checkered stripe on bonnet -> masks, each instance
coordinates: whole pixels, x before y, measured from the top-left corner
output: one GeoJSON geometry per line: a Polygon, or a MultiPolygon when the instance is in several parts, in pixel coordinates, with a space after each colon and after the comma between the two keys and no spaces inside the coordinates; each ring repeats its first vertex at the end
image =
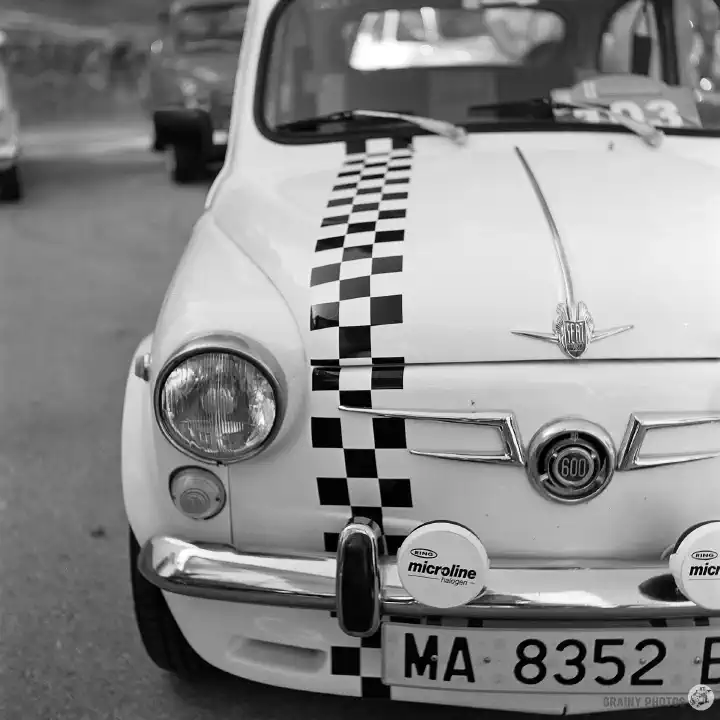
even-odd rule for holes
{"type": "MultiPolygon", "coordinates": [[[[310,280],[311,438],[316,467],[324,474],[316,478],[318,501],[323,510],[322,543],[327,552],[336,552],[340,531],[352,516],[365,516],[375,521],[385,533],[389,552],[396,553],[405,536],[387,529],[383,511],[413,507],[410,479],[385,472],[387,453],[406,453],[405,420],[340,414],[339,405],[368,408],[385,405],[377,396],[403,390],[404,364],[402,279],[406,216],[414,151],[410,139],[379,139],[350,144],[330,195],[317,237],[310,280]]],[[[336,625],[328,670],[348,695],[390,698],[390,689],[381,683],[380,633],[362,640],[344,635],[336,625]]]]}
{"type": "MultiPolygon", "coordinates": [[[[402,419],[348,417],[337,410],[339,405],[370,408],[380,392],[403,389],[404,365],[402,334],[403,312],[402,280],[405,226],[413,157],[411,141],[382,139],[350,144],[325,210],[316,244],[311,274],[310,351],[312,369],[311,404],[311,440],[316,452],[316,464],[326,475],[316,478],[319,505],[347,510],[336,514],[331,526],[322,529],[324,550],[336,552],[338,535],[350,517],[360,515],[371,518],[385,531],[383,509],[413,507],[409,478],[383,475],[383,451],[406,452],[405,425],[402,419]]],[[[396,552],[405,536],[386,533],[389,552],[396,552]]]]}

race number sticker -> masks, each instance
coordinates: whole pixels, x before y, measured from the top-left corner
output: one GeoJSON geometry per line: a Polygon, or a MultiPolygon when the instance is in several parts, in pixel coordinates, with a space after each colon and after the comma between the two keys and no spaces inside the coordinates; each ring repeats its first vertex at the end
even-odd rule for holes
{"type": "Polygon", "coordinates": [[[687,88],[675,88],[645,77],[631,76],[607,76],[599,78],[588,79],[569,89],[552,91],[552,99],[557,103],[603,105],[611,112],[600,109],[557,109],[556,118],[592,123],[618,124],[611,113],[620,114],[638,122],[646,122],[658,127],[673,128],[702,127],[693,92],[687,88]]]}
{"type": "MultiPolygon", "coordinates": [[[[607,103],[610,113],[600,109],[575,109],[566,111],[565,118],[569,112],[573,119],[591,123],[603,123],[618,124],[618,120],[612,114],[620,114],[638,122],[646,122],[659,127],[682,128],[695,123],[687,123],[676,104],[670,100],[660,99],[651,99],[639,100],[618,100],[607,103]]],[[[604,104],[607,104],[601,101],[595,101],[604,104]]]]}

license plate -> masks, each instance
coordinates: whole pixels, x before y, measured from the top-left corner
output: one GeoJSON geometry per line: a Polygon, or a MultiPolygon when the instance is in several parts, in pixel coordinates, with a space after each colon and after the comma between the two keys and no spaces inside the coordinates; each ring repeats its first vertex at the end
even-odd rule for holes
{"type": "Polygon", "coordinates": [[[228,140],[228,132],[223,130],[215,130],[213,133],[213,144],[218,145],[222,145],[227,144],[228,140]]]}
{"type": "Polygon", "coordinates": [[[532,630],[470,629],[414,626],[388,623],[383,626],[383,682],[389,685],[482,692],[598,693],[687,694],[692,687],[701,683],[720,690],[720,628],[715,636],[706,628],[695,627],[643,630],[616,629],[569,632],[565,630],[532,630]]]}

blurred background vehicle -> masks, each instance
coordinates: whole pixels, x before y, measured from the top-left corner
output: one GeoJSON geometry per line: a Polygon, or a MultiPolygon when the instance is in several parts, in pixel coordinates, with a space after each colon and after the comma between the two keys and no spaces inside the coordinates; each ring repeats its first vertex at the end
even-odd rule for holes
{"type": "Polygon", "coordinates": [[[5,65],[5,57],[7,45],[7,37],[0,29],[0,201],[16,202],[21,200],[23,195],[22,181],[20,176],[19,161],[20,151],[18,133],[18,116],[17,111],[13,103],[9,80],[5,65]]]}
{"type": "Polygon", "coordinates": [[[152,43],[148,66],[140,90],[144,106],[152,119],[154,136],[153,146],[156,151],[168,153],[171,178],[178,183],[194,182],[202,178],[209,163],[223,161],[227,145],[233,91],[240,47],[244,31],[248,0],[177,0],[159,14],[158,38],[152,43]]]}
{"type": "Polygon", "coordinates": [[[138,80],[147,63],[150,44],[153,38],[152,3],[147,3],[144,12],[146,21],[138,10],[139,0],[128,0],[111,14],[109,3],[79,3],[74,0],[48,0],[44,3],[46,13],[29,11],[42,3],[30,0],[4,0],[0,6],[0,28],[7,34],[6,63],[15,102],[24,128],[70,121],[75,122],[96,119],[119,122],[140,117],[138,94],[138,80]],[[137,19],[132,22],[119,22],[124,14],[137,19]],[[104,7],[106,12],[97,12],[104,7]]]}
{"type": "Polygon", "coordinates": [[[509,64],[528,49],[528,45],[560,39],[563,29],[557,18],[549,13],[539,13],[517,7],[509,9],[487,10],[484,15],[469,9],[462,8],[454,9],[424,7],[420,9],[394,10],[368,13],[362,20],[352,52],[351,66],[358,70],[373,70],[434,65],[470,64],[479,63],[497,65],[509,64]]]}

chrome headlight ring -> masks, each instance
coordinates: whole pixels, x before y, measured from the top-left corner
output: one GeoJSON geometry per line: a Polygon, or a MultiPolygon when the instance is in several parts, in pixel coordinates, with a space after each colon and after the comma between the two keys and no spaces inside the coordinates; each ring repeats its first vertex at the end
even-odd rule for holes
{"type": "Polygon", "coordinates": [[[196,460],[215,465],[229,465],[252,458],[267,448],[275,438],[283,422],[286,404],[287,385],[282,370],[272,354],[260,344],[237,335],[224,335],[218,334],[199,337],[188,342],[171,355],[159,371],[153,389],[153,407],[156,421],[163,435],[172,446],[185,455],[196,460]],[[265,438],[256,446],[244,451],[221,455],[202,452],[197,448],[184,443],[177,432],[171,428],[163,408],[163,392],[169,376],[184,363],[194,357],[213,353],[230,355],[253,366],[262,376],[272,390],[275,409],[274,421],[271,429],[265,438]]]}

